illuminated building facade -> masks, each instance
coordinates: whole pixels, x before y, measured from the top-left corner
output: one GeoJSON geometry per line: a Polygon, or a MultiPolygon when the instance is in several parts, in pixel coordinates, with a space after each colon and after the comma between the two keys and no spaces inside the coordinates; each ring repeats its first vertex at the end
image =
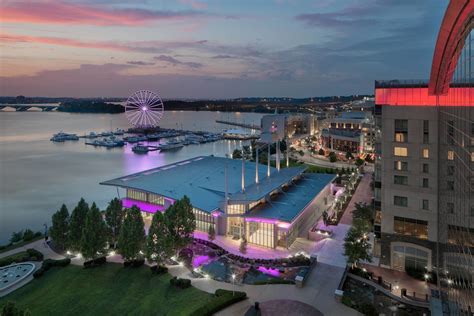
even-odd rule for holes
{"type": "Polygon", "coordinates": [[[207,232],[211,224],[219,235],[227,236],[232,239],[245,238],[248,243],[269,248],[283,247],[288,248],[300,234],[305,236],[308,223],[315,223],[325,209],[329,208],[327,196],[332,194],[333,174],[307,174],[304,167],[286,168],[279,169],[244,161],[210,156],[202,156],[100,183],[125,189],[126,195],[122,200],[125,207],[138,206],[145,214],[152,214],[158,211],[164,211],[177,200],[186,195],[190,198],[196,220],[196,230],[207,232]]]}
{"type": "Polygon", "coordinates": [[[437,274],[437,287],[443,294],[432,299],[432,313],[443,311],[451,315],[469,315],[474,305],[474,172],[474,84],[471,49],[474,39],[471,34],[474,16],[474,2],[465,0],[450,1],[439,33],[429,81],[375,81],[376,157],[374,187],[376,220],[375,231],[380,241],[380,265],[403,271],[412,268],[437,274]]]}

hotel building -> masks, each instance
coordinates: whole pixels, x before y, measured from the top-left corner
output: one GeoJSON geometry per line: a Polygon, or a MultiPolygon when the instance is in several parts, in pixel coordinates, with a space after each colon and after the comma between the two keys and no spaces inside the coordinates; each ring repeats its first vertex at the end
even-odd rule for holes
{"type": "Polygon", "coordinates": [[[380,252],[380,265],[402,271],[412,268],[431,271],[438,274],[438,287],[448,294],[449,299],[442,309],[452,315],[464,314],[474,304],[474,172],[474,82],[471,69],[471,48],[474,38],[471,39],[472,22],[474,17],[474,3],[470,1],[451,1],[443,21],[436,46],[430,81],[375,81],[376,157],[374,187],[376,220],[375,231],[379,238],[380,252]]]}
{"type": "Polygon", "coordinates": [[[144,214],[152,214],[158,211],[163,212],[176,200],[186,195],[190,198],[196,220],[196,230],[207,232],[210,225],[214,225],[217,234],[227,236],[234,239],[245,237],[249,244],[272,248],[280,247],[289,248],[298,236],[307,234],[308,225],[314,224],[324,210],[329,208],[327,197],[333,193],[334,174],[314,174],[304,173],[305,167],[283,168],[281,169],[249,162],[211,156],[201,156],[194,158],[100,183],[125,189],[125,196],[122,200],[124,207],[138,206],[144,214]]]}

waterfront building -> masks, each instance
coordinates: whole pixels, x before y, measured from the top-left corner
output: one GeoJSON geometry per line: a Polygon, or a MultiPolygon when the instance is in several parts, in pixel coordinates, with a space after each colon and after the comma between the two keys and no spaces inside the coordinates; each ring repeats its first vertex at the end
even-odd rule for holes
{"type": "Polygon", "coordinates": [[[125,189],[125,195],[122,199],[124,207],[138,206],[145,215],[165,210],[178,199],[186,195],[190,199],[196,219],[196,230],[207,232],[210,225],[214,225],[216,233],[234,239],[245,237],[248,243],[269,248],[283,247],[288,248],[300,234],[305,234],[306,230],[330,207],[328,196],[333,194],[333,181],[335,176],[331,174],[304,173],[306,167],[298,167],[278,169],[256,163],[211,156],[201,156],[168,165],[148,170],[100,183],[125,189]]]}
{"type": "Polygon", "coordinates": [[[374,151],[375,140],[374,127],[374,119],[371,111],[356,111],[352,112],[340,112],[338,116],[333,117],[326,119],[325,124],[326,127],[321,130],[321,142],[323,147],[332,150],[344,152],[348,152],[355,154],[370,153],[374,151]]]}
{"type": "Polygon", "coordinates": [[[471,71],[472,21],[474,14],[474,3],[469,1],[451,1],[446,12],[437,41],[429,81],[404,81],[396,80],[375,82],[376,151],[375,178],[375,231],[378,238],[381,266],[403,271],[412,269],[437,273],[437,287],[448,295],[440,295],[442,303],[432,305],[432,311],[435,315],[442,310],[451,315],[469,315],[474,303],[474,177],[473,173],[474,159],[474,82],[471,71]]]}
{"type": "Polygon", "coordinates": [[[289,113],[287,114],[277,114],[265,115],[261,118],[262,138],[271,130],[277,128],[278,130],[278,135],[280,139],[297,139],[312,135],[317,131],[319,120],[317,115],[309,114],[301,114],[289,113]]]}

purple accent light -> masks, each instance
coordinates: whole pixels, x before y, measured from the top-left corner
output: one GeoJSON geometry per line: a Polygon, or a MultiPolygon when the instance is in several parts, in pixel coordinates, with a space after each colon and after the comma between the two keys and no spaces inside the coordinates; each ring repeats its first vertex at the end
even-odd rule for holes
{"type": "Polygon", "coordinates": [[[279,277],[280,275],[280,273],[278,269],[267,268],[263,266],[261,266],[257,268],[259,271],[265,274],[270,275],[274,277],[279,277]]]}
{"type": "Polygon", "coordinates": [[[200,266],[210,259],[210,257],[205,255],[201,255],[203,256],[197,256],[193,258],[193,262],[192,263],[194,268],[196,268],[200,266]]]}
{"type": "Polygon", "coordinates": [[[125,198],[123,200],[122,198],[122,203],[123,207],[128,208],[132,207],[134,205],[138,207],[141,211],[149,213],[156,213],[156,211],[164,212],[165,211],[165,207],[161,205],[158,205],[141,201],[125,198]]]}

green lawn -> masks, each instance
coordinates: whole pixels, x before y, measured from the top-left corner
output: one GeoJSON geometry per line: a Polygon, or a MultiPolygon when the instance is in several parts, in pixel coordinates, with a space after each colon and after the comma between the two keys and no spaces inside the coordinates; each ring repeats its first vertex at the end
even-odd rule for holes
{"type": "Polygon", "coordinates": [[[199,290],[193,287],[183,290],[170,286],[169,281],[172,277],[168,274],[159,276],[152,275],[148,267],[134,268],[124,268],[119,264],[109,263],[100,267],[89,269],[71,265],[64,268],[53,268],[40,278],[35,280],[5,297],[0,299],[0,307],[7,301],[15,301],[19,307],[29,309],[32,315],[141,315],[187,315],[199,307],[207,304],[214,299],[212,295],[199,290]]]}

